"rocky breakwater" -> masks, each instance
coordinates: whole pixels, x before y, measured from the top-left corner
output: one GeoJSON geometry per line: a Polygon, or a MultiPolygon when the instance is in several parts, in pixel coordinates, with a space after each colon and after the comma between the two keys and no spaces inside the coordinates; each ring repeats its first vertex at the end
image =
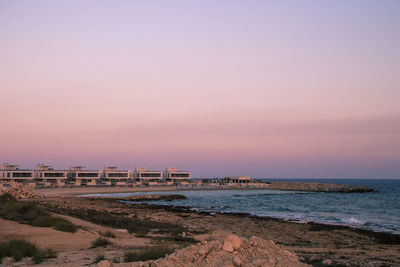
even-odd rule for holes
{"type": "Polygon", "coordinates": [[[153,195],[138,195],[126,197],[125,200],[134,201],[159,201],[163,200],[166,201],[179,200],[183,200],[187,199],[186,196],[177,194],[155,194],[153,195]]]}
{"type": "Polygon", "coordinates": [[[347,193],[356,193],[377,192],[373,189],[368,187],[351,185],[339,184],[320,183],[308,182],[273,182],[267,186],[267,190],[274,190],[297,191],[320,192],[326,192],[347,193]]]}
{"type": "Polygon", "coordinates": [[[295,254],[276,244],[270,240],[264,240],[254,236],[249,239],[242,239],[232,234],[227,236],[223,242],[216,240],[207,242],[207,241],[181,249],[161,259],[143,262],[136,262],[131,265],[132,267],[155,266],[161,267],[184,266],[194,267],[203,266],[211,267],[228,266],[261,266],[265,267],[272,266],[286,266],[290,267],[305,266],[309,266],[301,263],[295,254]]]}
{"type": "Polygon", "coordinates": [[[113,196],[107,197],[89,197],[90,199],[111,200],[116,201],[114,200],[121,201],[132,201],[136,202],[147,201],[163,201],[183,200],[187,199],[186,196],[177,194],[152,194],[148,195],[136,195],[124,197],[111,197],[113,196]]]}

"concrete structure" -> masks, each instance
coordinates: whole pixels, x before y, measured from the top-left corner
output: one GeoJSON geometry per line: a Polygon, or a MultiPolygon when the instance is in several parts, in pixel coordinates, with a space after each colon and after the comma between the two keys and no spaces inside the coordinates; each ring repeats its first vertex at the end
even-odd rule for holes
{"type": "Polygon", "coordinates": [[[6,163],[4,163],[0,165],[0,179],[2,182],[9,183],[25,183],[31,186],[35,186],[34,179],[34,171],[32,170],[20,169],[18,167],[19,165],[10,164],[6,163]]]}
{"type": "Polygon", "coordinates": [[[154,171],[148,170],[144,167],[135,167],[134,178],[137,183],[138,184],[142,183],[148,185],[156,185],[162,178],[162,172],[160,171],[154,171]]]}
{"type": "Polygon", "coordinates": [[[96,185],[99,180],[101,177],[101,171],[99,170],[86,170],[82,169],[85,167],[81,166],[71,166],[68,175],[69,180],[71,180],[76,186],[85,185],[92,186],[96,185]]]}
{"type": "Polygon", "coordinates": [[[67,179],[68,172],[65,170],[55,170],[50,166],[45,165],[41,164],[37,164],[34,169],[35,175],[35,180],[37,184],[41,184],[45,186],[64,186],[67,179]]]}
{"type": "Polygon", "coordinates": [[[131,175],[131,171],[129,170],[118,170],[117,167],[104,167],[104,170],[102,175],[102,179],[105,181],[106,185],[113,186],[117,186],[126,185],[131,175]]]}
{"type": "Polygon", "coordinates": [[[177,168],[173,167],[167,167],[164,172],[164,179],[166,179],[168,183],[173,183],[188,184],[188,182],[191,177],[191,172],[189,171],[178,171],[177,168]]]}
{"type": "Polygon", "coordinates": [[[247,186],[251,181],[251,177],[247,176],[235,176],[231,177],[225,177],[223,180],[224,183],[230,185],[240,185],[247,186]]]}

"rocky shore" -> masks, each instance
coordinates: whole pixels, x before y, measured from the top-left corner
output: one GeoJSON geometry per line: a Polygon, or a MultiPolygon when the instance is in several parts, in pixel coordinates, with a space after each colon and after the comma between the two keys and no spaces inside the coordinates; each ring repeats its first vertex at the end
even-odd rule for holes
{"type": "Polygon", "coordinates": [[[152,194],[150,195],[136,195],[124,197],[114,197],[110,196],[106,197],[88,197],[86,198],[95,199],[112,200],[131,201],[135,202],[148,201],[159,201],[163,200],[164,201],[183,200],[187,199],[187,197],[183,195],[177,194],[152,194]]]}
{"type": "MultiPolygon", "coordinates": [[[[306,224],[290,222],[272,218],[264,218],[242,214],[215,214],[203,212],[196,212],[188,209],[156,205],[138,204],[127,204],[108,200],[79,198],[75,197],[51,197],[38,199],[37,203],[52,212],[82,219],[95,223],[116,228],[121,228],[125,225],[132,228],[133,234],[142,238],[146,238],[155,244],[165,244],[182,248],[189,246],[196,242],[219,240],[224,244],[224,238],[231,233],[239,235],[241,239],[250,239],[253,235],[266,240],[273,240],[275,244],[282,246],[289,251],[294,252],[299,258],[300,262],[317,266],[335,265],[340,266],[393,266],[400,264],[400,236],[340,226],[310,223],[306,224]]],[[[112,252],[115,254],[107,254],[107,258],[112,258],[119,252],[112,252]]]]}
{"type": "Polygon", "coordinates": [[[373,189],[368,187],[350,185],[338,184],[320,183],[308,182],[273,182],[267,186],[266,190],[274,190],[297,191],[320,192],[343,193],[358,193],[377,192],[373,189]]]}
{"type": "MultiPolygon", "coordinates": [[[[251,216],[247,214],[226,214],[198,212],[182,207],[173,207],[151,204],[128,204],[104,198],[90,198],[31,194],[27,189],[13,190],[16,196],[26,197],[23,201],[32,201],[55,216],[60,216],[76,224],[80,229],[75,233],[65,233],[50,228],[36,227],[7,220],[0,220],[0,242],[14,238],[25,238],[33,241],[43,248],[54,248],[58,254],[57,258],[49,259],[42,263],[43,266],[208,266],[304,266],[308,264],[314,266],[400,266],[400,235],[380,233],[343,226],[308,223],[295,223],[273,218],[251,216]],[[170,251],[154,259],[130,262],[126,262],[124,255],[145,249],[150,251],[158,246],[168,246],[170,251]],[[92,241],[108,232],[112,232],[109,246],[93,248],[92,241]]],[[[9,266],[17,266],[20,262],[15,263],[4,257],[5,262],[9,261],[9,266]]],[[[150,198],[159,199],[156,194],[150,198]]]]}

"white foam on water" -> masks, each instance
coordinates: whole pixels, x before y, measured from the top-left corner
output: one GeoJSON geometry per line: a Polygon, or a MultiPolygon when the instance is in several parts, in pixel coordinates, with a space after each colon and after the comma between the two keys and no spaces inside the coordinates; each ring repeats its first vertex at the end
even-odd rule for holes
{"type": "Polygon", "coordinates": [[[343,223],[350,224],[364,225],[367,222],[360,220],[359,220],[353,217],[349,217],[351,218],[342,218],[340,219],[343,223]]]}

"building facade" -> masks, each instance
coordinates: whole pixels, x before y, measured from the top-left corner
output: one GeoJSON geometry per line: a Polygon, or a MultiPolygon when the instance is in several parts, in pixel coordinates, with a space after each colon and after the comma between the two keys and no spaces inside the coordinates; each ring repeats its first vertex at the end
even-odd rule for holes
{"type": "Polygon", "coordinates": [[[37,164],[34,169],[35,175],[35,180],[37,184],[41,184],[44,186],[65,186],[68,176],[68,172],[65,170],[55,170],[50,166],[45,165],[41,164],[37,164]]]}
{"type": "Polygon", "coordinates": [[[189,171],[180,171],[176,169],[178,168],[172,167],[167,167],[164,172],[164,178],[168,183],[172,183],[187,184],[189,180],[190,178],[191,180],[191,172],[189,171]]]}
{"type": "Polygon", "coordinates": [[[162,172],[160,171],[147,170],[145,167],[135,167],[134,178],[134,180],[138,183],[146,184],[147,185],[154,185],[158,183],[162,178],[162,172]]]}
{"type": "Polygon", "coordinates": [[[9,183],[27,183],[31,185],[34,185],[34,170],[19,169],[19,165],[4,163],[0,165],[0,179],[2,182],[9,183]]]}
{"type": "Polygon", "coordinates": [[[99,170],[86,170],[82,169],[85,167],[81,166],[71,166],[68,172],[68,179],[72,182],[77,186],[87,185],[88,186],[94,186],[97,184],[101,177],[101,171],[99,170]]]}
{"type": "Polygon", "coordinates": [[[120,170],[119,171],[117,167],[104,167],[104,170],[102,174],[102,179],[105,181],[106,185],[113,186],[122,186],[127,184],[130,179],[131,175],[131,171],[129,170],[120,170]]]}

